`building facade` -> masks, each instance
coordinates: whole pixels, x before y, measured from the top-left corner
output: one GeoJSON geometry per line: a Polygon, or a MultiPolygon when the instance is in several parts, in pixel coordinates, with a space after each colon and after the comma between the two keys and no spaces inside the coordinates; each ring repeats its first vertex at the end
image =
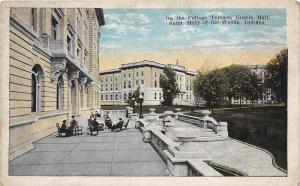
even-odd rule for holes
{"type": "Polygon", "coordinates": [[[87,9],[83,8],[73,9],[51,8],[11,8],[10,17],[10,27],[9,60],[10,68],[9,73],[10,127],[10,141],[9,158],[10,160],[33,148],[33,142],[56,131],[56,123],[60,123],[64,119],[68,120],[72,114],[77,115],[86,115],[99,106],[99,98],[100,94],[99,83],[99,57],[98,59],[99,48],[100,26],[104,25],[103,9],[87,9]]]}
{"type": "Polygon", "coordinates": [[[163,94],[162,89],[160,86],[160,76],[163,72],[163,69],[167,66],[174,70],[176,73],[176,77],[178,85],[180,92],[173,101],[175,105],[194,105],[193,86],[193,80],[197,72],[186,70],[184,66],[171,64],[166,65],[157,62],[144,60],[144,61],[125,64],[122,64],[120,68],[108,70],[100,72],[100,84],[99,84],[101,91],[101,105],[125,105],[128,95],[133,93],[139,86],[141,93],[144,97],[144,105],[160,105],[163,100],[163,94]]]}
{"type": "MultiPolygon", "coordinates": [[[[255,73],[259,78],[261,80],[261,84],[264,85],[265,83],[265,76],[266,70],[264,65],[247,65],[247,68],[249,68],[251,72],[255,73]]],[[[262,98],[257,100],[255,103],[258,104],[269,104],[273,103],[272,98],[272,94],[271,88],[268,88],[263,86],[262,98]]],[[[244,98],[244,99],[241,100],[241,105],[242,104],[251,104],[252,102],[253,101],[244,98]]],[[[234,104],[240,104],[240,100],[232,98],[231,103],[234,104]]]]}

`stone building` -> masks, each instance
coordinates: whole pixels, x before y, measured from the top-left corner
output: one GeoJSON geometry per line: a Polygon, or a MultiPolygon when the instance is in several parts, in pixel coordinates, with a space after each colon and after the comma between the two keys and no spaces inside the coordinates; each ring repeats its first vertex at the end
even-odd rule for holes
{"type": "Polygon", "coordinates": [[[160,76],[163,72],[163,69],[167,66],[172,68],[176,73],[176,77],[178,85],[180,92],[174,100],[173,104],[182,105],[194,105],[193,84],[193,80],[197,72],[186,70],[184,66],[172,64],[165,65],[157,62],[144,60],[144,61],[137,62],[125,64],[122,64],[120,68],[108,70],[100,72],[101,103],[101,105],[122,105],[126,104],[126,100],[129,94],[132,94],[138,87],[142,88],[140,90],[144,97],[144,105],[159,105],[163,100],[163,93],[159,83],[160,76]]]}
{"type": "Polygon", "coordinates": [[[9,61],[10,66],[9,75],[10,125],[9,129],[10,133],[9,156],[10,160],[33,148],[32,142],[44,137],[52,133],[56,130],[56,123],[61,123],[62,120],[69,119],[71,114],[80,115],[86,115],[99,106],[99,98],[100,90],[98,86],[99,76],[99,57],[98,59],[99,48],[100,26],[105,24],[102,9],[96,8],[84,9],[86,8],[74,9],[52,8],[11,8],[10,12],[9,61]]]}

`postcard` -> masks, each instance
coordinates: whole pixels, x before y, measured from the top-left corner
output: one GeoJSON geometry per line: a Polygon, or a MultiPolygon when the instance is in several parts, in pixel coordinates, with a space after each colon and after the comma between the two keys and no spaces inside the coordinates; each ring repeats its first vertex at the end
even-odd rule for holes
{"type": "Polygon", "coordinates": [[[39,2],[27,1],[22,2],[6,1],[1,3],[1,59],[3,66],[1,72],[1,185],[51,185],[61,183],[65,185],[229,185],[295,185],[299,184],[299,107],[299,4],[295,1],[242,1],[171,1],[159,2],[135,1],[113,2],[104,1],[78,2],[58,1],[57,3],[44,1],[39,2]]]}

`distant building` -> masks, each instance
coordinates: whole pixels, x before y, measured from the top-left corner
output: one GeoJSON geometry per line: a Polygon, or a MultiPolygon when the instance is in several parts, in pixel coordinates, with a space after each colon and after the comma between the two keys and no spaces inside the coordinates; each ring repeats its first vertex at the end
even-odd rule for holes
{"type": "Polygon", "coordinates": [[[99,60],[99,38],[100,36],[99,27],[104,24],[103,10],[98,8],[78,8],[74,9],[56,8],[10,8],[9,65],[9,91],[10,109],[9,107],[10,128],[9,159],[12,159],[33,148],[33,142],[53,133],[57,130],[55,124],[60,123],[65,119],[68,120],[72,114],[77,115],[87,115],[96,108],[99,107],[99,98],[100,90],[98,86],[99,60]]]}
{"type": "MultiPolygon", "coordinates": [[[[265,65],[247,65],[247,69],[248,68],[258,76],[261,80],[262,85],[264,85],[265,81],[265,74],[266,72],[265,65]]],[[[263,90],[262,99],[257,99],[255,103],[258,104],[264,104],[273,103],[272,98],[272,93],[271,88],[267,88],[263,86],[263,90]]],[[[241,100],[241,104],[250,104],[252,103],[251,100],[248,100],[244,98],[244,99],[241,100]]],[[[233,103],[231,104],[240,104],[240,100],[239,99],[235,99],[233,98],[231,102],[233,103]]]]}
{"type": "Polygon", "coordinates": [[[108,70],[100,72],[100,85],[101,91],[101,105],[119,105],[126,104],[127,97],[130,94],[140,86],[141,92],[144,96],[144,105],[159,105],[163,100],[163,95],[162,88],[160,88],[160,76],[163,72],[163,69],[167,66],[173,69],[176,73],[176,77],[178,85],[180,92],[174,100],[173,104],[182,105],[194,105],[193,84],[193,80],[197,72],[186,70],[184,66],[172,64],[165,65],[157,62],[144,60],[144,61],[125,64],[122,64],[120,68],[108,70]]]}

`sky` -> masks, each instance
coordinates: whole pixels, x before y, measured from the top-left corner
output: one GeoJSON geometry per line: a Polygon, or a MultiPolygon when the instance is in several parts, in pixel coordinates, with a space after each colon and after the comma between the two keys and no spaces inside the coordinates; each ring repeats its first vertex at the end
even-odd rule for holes
{"type": "Polygon", "coordinates": [[[188,69],[192,70],[207,71],[232,64],[266,64],[277,53],[286,46],[286,19],[285,10],[279,9],[104,9],[105,25],[101,27],[100,48],[100,58],[101,70],[117,68],[122,64],[146,60],[151,60],[166,64],[171,63],[175,64],[177,60],[188,69]],[[196,16],[200,17],[207,16],[209,20],[214,16],[231,16],[234,20],[236,15],[243,16],[252,16],[255,18],[259,15],[269,15],[265,25],[245,25],[243,19],[240,25],[231,24],[187,25],[169,25],[165,17],[172,17],[174,21],[177,16],[188,18],[188,16],[196,16]]]}

